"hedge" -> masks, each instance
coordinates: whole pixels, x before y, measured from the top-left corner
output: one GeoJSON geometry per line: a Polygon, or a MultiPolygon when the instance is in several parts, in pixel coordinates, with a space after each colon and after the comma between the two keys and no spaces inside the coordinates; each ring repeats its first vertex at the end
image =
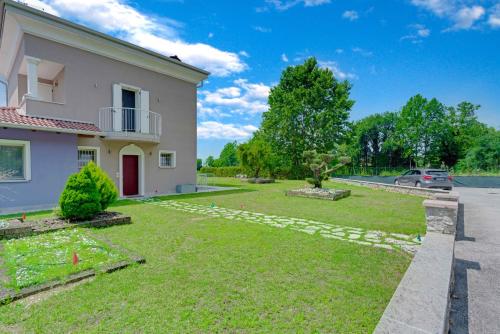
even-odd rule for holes
{"type": "Polygon", "coordinates": [[[239,174],[244,174],[243,170],[242,168],[238,166],[230,167],[206,167],[206,166],[201,168],[199,172],[201,173],[208,174],[213,174],[213,176],[220,177],[234,177],[239,174]]]}

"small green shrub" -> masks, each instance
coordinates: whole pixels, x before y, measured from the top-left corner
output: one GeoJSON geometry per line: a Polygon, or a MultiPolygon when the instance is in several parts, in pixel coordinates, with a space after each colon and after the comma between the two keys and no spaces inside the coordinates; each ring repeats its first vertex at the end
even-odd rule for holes
{"type": "Polygon", "coordinates": [[[101,198],[100,202],[102,211],[106,210],[109,206],[111,204],[117,200],[118,196],[118,192],[114,183],[104,170],[103,170],[92,162],[91,162],[82,169],[83,170],[85,169],[89,171],[93,179],[96,184],[98,192],[100,193],[101,198]]]}
{"type": "Polygon", "coordinates": [[[96,182],[94,180],[90,171],[84,168],[79,173],[71,175],[68,179],[63,192],[60,197],[59,204],[61,209],[61,213],[64,218],[75,220],[81,220],[90,219],[102,210],[101,205],[101,196],[97,188],[96,182]]]}

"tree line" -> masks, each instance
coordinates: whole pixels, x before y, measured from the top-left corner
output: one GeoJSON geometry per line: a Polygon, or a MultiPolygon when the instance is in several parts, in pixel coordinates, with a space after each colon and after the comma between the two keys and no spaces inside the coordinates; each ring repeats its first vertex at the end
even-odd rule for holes
{"type": "Polygon", "coordinates": [[[303,64],[286,68],[282,73],[279,84],[271,89],[269,97],[269,110],[264,113],[260,128],[246,144],[227,143],[218,158],[208,157],[204,166],[215,167],[238,166],[242,164],[241,157],[250,150],[257,158],[267,160],[259,164],[260,172],[290,178],[305,178],[310,172],[304,165],[303,152],[311,150],[331,154],[336,158],[330,163],[335,164],[347,157],[351,167],[391,167],[395,168],[426,167],[450,168],[456,172],[500,172],[500,131],[481,123],[476,116],[481,106],[465,101],[455,106],[447,106],[435,98],[429,99],[419,94],[412,97],[397,111],[371,115],[354,122],[349,121],[350,112],[355,102],[350,98],[351,84],[347,81],[338,81],[329,69],[319,67],[315,58],[309,58],[303,64]]]}

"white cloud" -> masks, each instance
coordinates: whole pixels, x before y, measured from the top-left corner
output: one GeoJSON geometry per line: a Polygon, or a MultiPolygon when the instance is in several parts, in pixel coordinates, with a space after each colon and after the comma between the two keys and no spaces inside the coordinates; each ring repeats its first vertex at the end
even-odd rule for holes
{"type": "Polygon", "coordinates": [[[255,26],[252,28],[256,31],[264,33],[268,33],[272,31],[272,29],[270,28],[268,28],[260,26],[255,26]]]}
{"type": "Polygon", "coordinates": [[[281,56],[281,60],[284,62],[289,62],[289,60],[286,54],[284,52],[281,56]]]}
{"type": "Polygon", "coordinates": [[[332,71],[335,77],[336,78],[341,80],[352,79],[350,80],[357,79],[357,75],[353,73],[347,72],[341,70],[337,62],[333,61],[324,61],[318,60],[318,65],[323,68],[327,68],[331,71],[332,71]]]}
{"type": "Polygon", "coordinates": [[[412,43],[417,44],[422,43],[424,37],[425,38],[429,37],[431,33],[431,30],[426,27],[425,25],[421,24],[415,24],[407,26],[411,29],[411,33],[400,38],[401,41],[406,40],[410,40],[412,43]]]}
{"type": "Polygon", "coordinates": [[[338,54],[342,54],[344,51],[343,49],[339,48],[338,48],[334,51],[338,54]]]}
{"type": "Polygon", "coordinates": [[[490,13],[488,20],[488,24],[493,28],[500,28],[500,4],[498,4],[491,8],[490,13]]]}
{"type": "Polygon", "coordinates": [[[411,3],[416,6],[422,8],[431,12],[437,16],[443,18],[445,18],[452,22],[452,26],[444,30],[449,31],[466,30],[474,28],[477,22],[481,20],[485,13],[485,8],[479,5],[468,5],[468,2],[457,0],[411,0],[411,3]]]}
{"type": "Polygon", "coordinates": [[[243,50],[239,52],[240,55],[248,58],[249,57],[250,57],[249,53],[243,50]]]}
{"type": "Polygon", "coordinates": [[[471,7],[462,7],[455,15],[451,16],[455,23],[449,30],[459,30],[464,29],[466,30],[472,28],[476,21],[480,19],[485,13],[485,9],[481,6],[475,6],[471,7]]]}
{"type": "Polygon", "coordinates": [[[200,103],[204,110],[199,110],[200,114],[219,114],[223,113],[255,115],[267,111],[268,107],[267,101],[270,90],[270,87],[262,83],[250,83],[245,79],[238,79],[233,82],[234,86],[216,89],[215,91],[208,91],[206,90],[200,91],[200,103]]]}
{"type": "Polygon", "coordinates": [[[355,47],[351,50],[355,53],[357,53],[365,57],[371,57],[373,54],[373,52],[368,50],[363,49],[359,47],[355,47]]]}
{"type": "Polygon", "coordinates": [[[182,24],[174,20],[163,17],[155,17],[144,14],[128,4],[125,0],[47,0],[43,1],[35,0],[28,0],[28,4],[38,8],[43,7],[45,11],[85,24],[103,32],[108,33],[133,43],[166,55],[178,55],[183,61],[210,71],[214,76],[225,76],[235,73],[239,73],[247,69],[247,65],[242,61],[237,53],[221,50],[210,45],[202,43],[189,43],[179,37],[178,30],[182,28],[182,24]]]}
{"type": "Polygon", "coordinates": [[[353,21],[357,20],[359,17],[359,15],[357,11],[353,10],[346,10],[342,15],[343,18],[348,20],[353,21]]]}
{"type": "Polygon", "coordinates": [[[220,122],[214,121],[207,121],[203,122],[199,122],[197,130],[198,134],[198,138],[203,139],[220,139],[237,140],[241,140],[248,139],[258,128],[252,125],[247,125],[225,124],[220,122]]]}
{"type": "Polygon", "coordinates": [[[210,32],[209,31],[208,38],[213,38],[214,37],[214,33],[210,32]]]}
{"type": "MultiPolygon", "coordinates": [[[[266,3],[271,6],[280,11],[284,11],[296,6],[297,5],[302,4],[306,7],[313,7],[322,5],[330,3],[330,0],[266,0],[266,3]]],[[[268,7],[260,7],[256,10],[259,12],[263,12],[268,10],[268,7]]]]}

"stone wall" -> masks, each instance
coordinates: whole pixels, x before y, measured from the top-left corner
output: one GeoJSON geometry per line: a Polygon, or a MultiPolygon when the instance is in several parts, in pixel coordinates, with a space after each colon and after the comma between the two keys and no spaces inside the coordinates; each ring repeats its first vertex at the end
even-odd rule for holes
{"type": "Polygon", "coordinates": [[[331,178],[331,181],[341,183],[352,185],[363,186],[375,189],[379,189],[391,192],[401,193],[405,194],[409,194],[429,198],[433,198],[434,195],[439,194],[448,194],[448,191],[437,189],[421,188],[406,186],[395,185],[382,183],[373,182],[356,180],[339,178],[331,178]]]}
{"type": "Polygon", "coordinates": [[[457,193],[452,192],[445,194],[439,193],[434,195],[432,199],[425,200],[423,204],[426,210],[427,233],[422,244],[399,285],[376,328],[374,333],[436,333],[443,334],[448,333],[449,324],[450,293],[453,286],[453,275],[454,249],[459,197],[457,193]]]}

